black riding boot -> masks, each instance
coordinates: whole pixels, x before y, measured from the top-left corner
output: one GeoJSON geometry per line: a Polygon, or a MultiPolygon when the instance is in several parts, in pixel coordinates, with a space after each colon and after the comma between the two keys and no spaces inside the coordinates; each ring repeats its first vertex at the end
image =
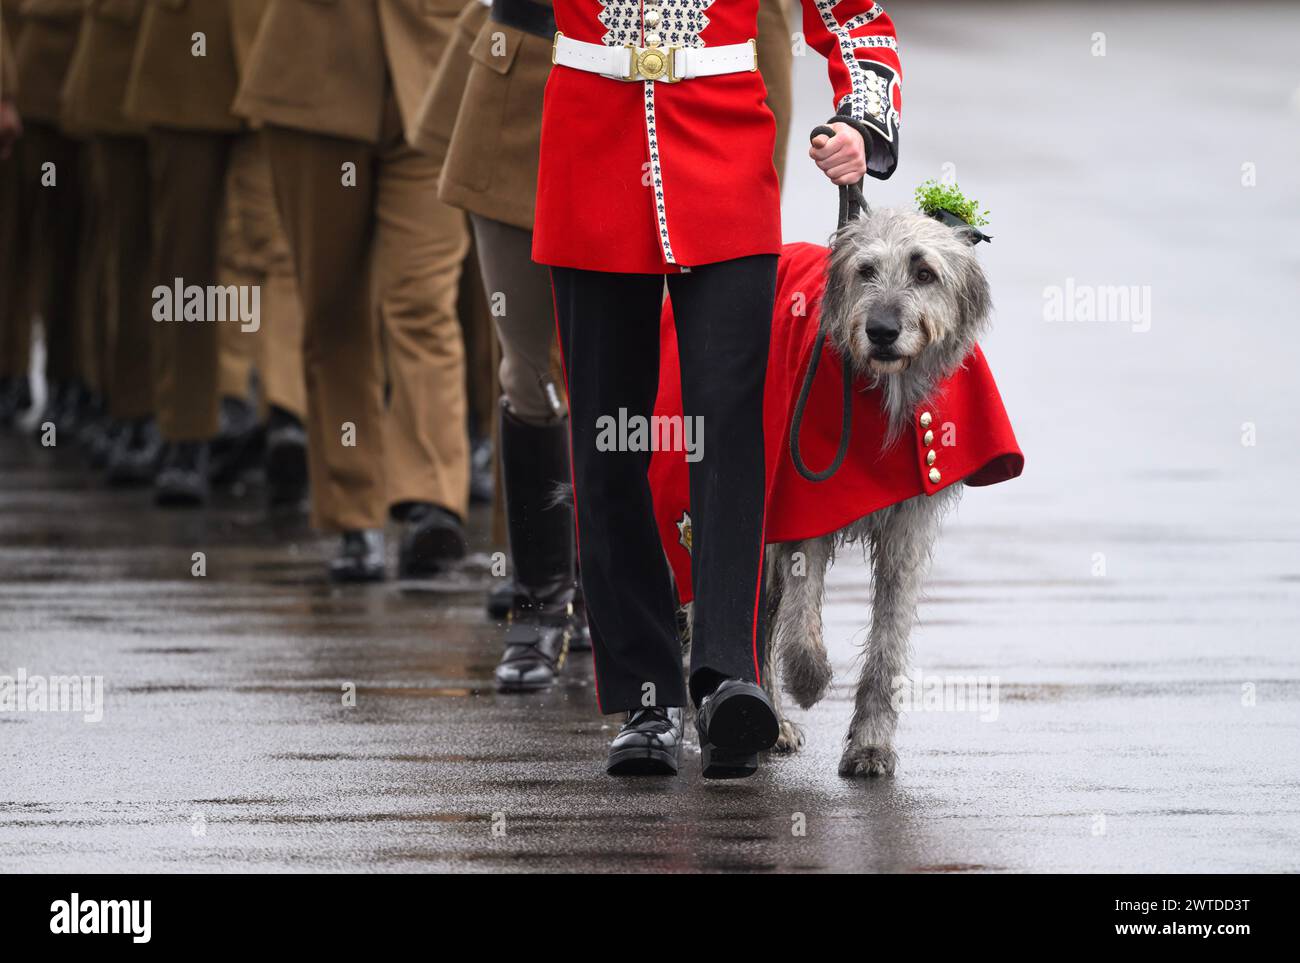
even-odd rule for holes
{"type": "Polygon", "coordinates": [[[567,421],[541,427],[529,425],[514,417],[503,403],[501,407],[501,450],[509,538],[516,588],[505,637],[505,650],[495,673],[499,691],[532,691],[550,686],[564,663],[575,627],[573,602],[575,589],[575,534],[571,503],[558,489],[570,482],[567,421]]]}

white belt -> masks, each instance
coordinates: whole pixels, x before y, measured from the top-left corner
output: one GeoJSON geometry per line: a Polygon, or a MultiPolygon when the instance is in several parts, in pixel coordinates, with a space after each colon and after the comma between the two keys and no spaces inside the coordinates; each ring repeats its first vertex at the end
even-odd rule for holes
{"type": "Polygon", "coordinates": [[[623,81],[658,81],[671,83],[685,79],[757,70],[756,42],[752,39],[744,43],[707,47],[641,47],[631,44],[612,46],[575,40],[557,32],[553,44],[553,63],[623,81]]]}

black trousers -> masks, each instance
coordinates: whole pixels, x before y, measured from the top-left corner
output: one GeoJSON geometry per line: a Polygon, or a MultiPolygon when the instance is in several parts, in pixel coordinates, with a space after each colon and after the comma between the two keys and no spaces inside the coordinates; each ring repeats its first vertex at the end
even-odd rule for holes
{"type": "MultiPolygon", "coordinates": [[[[670,572],[657,531],[647,473],[650,451],[600,450],[601,418],[652,416],[659,378],[659,333],[664,275],[615,274],[556,267],[552,272],[558,326],[568,387],[581,576],[593,642],[599,707],[606,713],[629,711],[645,705],[684,706],[687,698],[670,572]]],[[[703,457],[690,463],[694,613],[689,694],[696,702],[724,677],[760,682],[765,481],[763,401],[777,262],[776,255],[757,255],[699,267],[667,278],[679,343],[684,414],[703,425],[703,457]]]]}

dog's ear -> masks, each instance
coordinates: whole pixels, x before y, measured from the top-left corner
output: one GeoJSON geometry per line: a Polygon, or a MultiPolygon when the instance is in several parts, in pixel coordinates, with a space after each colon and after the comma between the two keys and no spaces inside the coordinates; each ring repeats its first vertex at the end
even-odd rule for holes
{"type": "Polygon", "coordinates": [[[855,256],[855,243],[850,234],[852,225],[848,225],[837,232],[832,238],[826,264],[825,286],[821,301],[819,322],[821,330],[829,332],[837,342],[842,338],[841,328],[849,297],[849,283],[853,272],[851,266],[855,256]]]}
{"type": "Polygon", "coordinates": [[[990,286],[980,263],[973,254],[965,258],[967,262],[961,274],[959,293],[962,331],[973,339],[978,337],[987,325],[992,308],[992,300],[990,286]]]}

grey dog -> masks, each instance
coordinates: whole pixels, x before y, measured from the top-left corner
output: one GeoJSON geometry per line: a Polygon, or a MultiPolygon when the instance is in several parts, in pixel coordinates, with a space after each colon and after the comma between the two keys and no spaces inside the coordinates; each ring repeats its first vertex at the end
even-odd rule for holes
{"type": "MultiPolygon", "coordinates": [[[[991,303],[988,281],[974,251],[975,234],[963,228],[954,229],[918,212],[884,209],[860,217],[839,230],[832,241],[819,325],[855,376],[879,386],[888,422],[886,447],[902,435],[914,410],[962,363],[989,322],[991,303]]],[[[895,680],[905,674],[909,657],[909,639],[925,574],[943,516],[958,503],[962,486],[959,482],[930,497],[917,496],[862,517],[829,536],[770,546],[767,558],[768,634],[765,685],[780,715],[779,685],[801,708],[811,707],[825,695],[834,674],[823,643],[821,613],[825,576],[838,548],[857,544],[870,553],[873,587],[871,622],[855,696],[855,706],[838,772],[844,777],[892,775],[898,762],[893,744],[898,714],[893,702],[895,680]]],[[[782,716],[778,750],[795,751],[803,744],[802,732],[782,716]]]]}

